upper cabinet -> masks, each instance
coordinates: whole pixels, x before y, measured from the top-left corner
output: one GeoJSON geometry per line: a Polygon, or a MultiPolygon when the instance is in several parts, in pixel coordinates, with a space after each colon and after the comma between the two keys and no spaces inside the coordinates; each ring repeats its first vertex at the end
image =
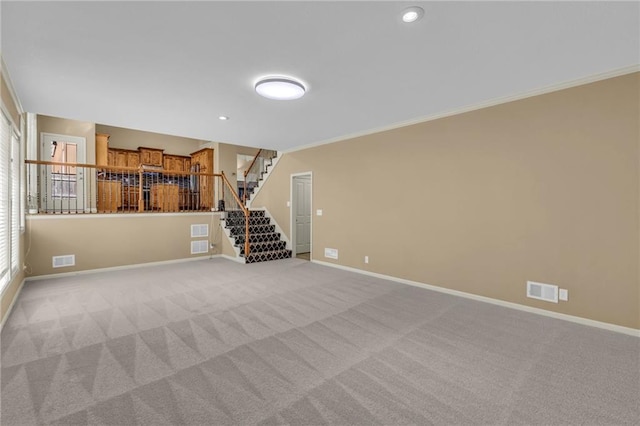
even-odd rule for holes
{"type": "Polygon", "coordinates": [[[139,147],[138,150],[140,154],[140,165],[146,165],[162,167],[163,165],[163,149],[152,148],[144,147],[139,147]]]}
{"type": "Polygon", "coordinates": [[[182,172],[189,172],[191,165],[191,157],[176,155],[171,155],[167,154],[163,156],[163,168],[165,171],[182,172]]]}
{"type": "Polygon", "coordinates": [[[197,170],[202,173],[213,173],[213,150],[208,148],[202,149],[193,153],[189,156],[170,154],[165,154],[163,149],[147,147],[138,147],[137,151],[119,148],[109,148],[109,141],[110,135],[97,133],[96,136],[96,164],[121,168],[125,167],[130,168],[139,168],[141,165],[161,168],[166,172],[177,172],[188,173],[192,171],[192,165],[198,165],[197,170]]]}
{"type": "Polygon", "coordinates": [[[108,160],[109,155],[108,148],[108,141],[110,135],[97,133],[96,136],[96,165],[108,165],[110,164],[108,160]]]}

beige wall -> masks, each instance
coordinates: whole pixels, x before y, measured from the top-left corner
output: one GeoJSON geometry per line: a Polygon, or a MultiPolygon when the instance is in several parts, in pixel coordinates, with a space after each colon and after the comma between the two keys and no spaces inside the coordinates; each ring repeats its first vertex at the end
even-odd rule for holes
{"type": "Polygon", "coordinates": [[[28,218],[28,232],[32,242],[26,262],[29,276],[35,276],[95,269],[164,261],[219,254],[221,249],[222,230],[219,226],[219,214],[188,214],[172,215],[158,214],[150,215],[134,214],[128,215],[94,216],[90,215],[70,217],[32,216],[28,218]],[[190,242],[204,238],[190,238],[190,228],[191,224],[209,224],[209,241],[217,245],[206,255],[190,255],[190,242]],[[76,263],[75,267],[52,268],[52,256],[75,254],[76,263]]]}
{"type": "Polygon", "coordinates": [[[160,134],[111,126],[96,124],[95,128],[97,133],[105,133],[110,135],[109,142],[109,147],[134,150],[141,146],[163,149],[165,154],[183,155],[187,156],[192,153],[200,149],[203,141],[189,138],[160,134]]]}
{"type": "Polygon", "coordinates": [[[323,217],[313,216],[313,258],[324,261],[516,303],[633,328],[640,328],[639,261],[640,226],[639,119],[640,74],[636,73],[450,117],[295,152],[284,155],[251,206],[266,206],[289,235],[289,208],[290,173],[313,171],[313,209],[323,209],[323,217]],[[569,290],[569,301],[556,304],[525,298],[526,280],[555,284],[569,290]],[[323,258],[324,247],[339,249],[339,261],[323,258]],[[370,264],[364,264],[364,255],[370,256],[370,264]]]}

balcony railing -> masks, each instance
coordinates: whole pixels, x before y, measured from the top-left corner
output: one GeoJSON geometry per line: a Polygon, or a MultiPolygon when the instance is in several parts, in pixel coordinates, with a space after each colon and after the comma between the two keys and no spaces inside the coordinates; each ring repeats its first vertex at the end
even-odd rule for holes
{"type": "MultiPolygon", "coordinates": [[[[124,214],[147,213],[225,211],[242,211],[246,219],[250,214],[223,173],[217,174],[166,171],[160,168],[145,167],[133,168],[74,163],[51,162],[26,160],[27,174],[27,199],[29,214],[124,214]]],[[[246,236],[245,252],[249,254],[249,221],[245,220],[246,236]]]]}

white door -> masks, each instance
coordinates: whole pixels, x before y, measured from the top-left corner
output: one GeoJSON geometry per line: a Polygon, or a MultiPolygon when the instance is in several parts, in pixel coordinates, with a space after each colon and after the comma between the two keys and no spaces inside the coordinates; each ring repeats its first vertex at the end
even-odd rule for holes
{"type": "Polygon", "coordinates": [[[58,212],[62,213],[90,211],[90,206],[85,203],[85,182],[84,178],[85,172],[84,168],[64,164],[65,163],[86,163],[86,138],[46,133],[41,133],[41,139],[40,160],[49,162],[64,163],[53,165],[41,166],[41,208],[48,212],[58,212]]]}
{"type": "Polygon", "coordinates": [[[293,211],[295,231],[294,232],[294,241],[296,254],[310,252],[311,232],[311,180],[310,176],[294,176],[292,181],[293,185],[293,211]]]}

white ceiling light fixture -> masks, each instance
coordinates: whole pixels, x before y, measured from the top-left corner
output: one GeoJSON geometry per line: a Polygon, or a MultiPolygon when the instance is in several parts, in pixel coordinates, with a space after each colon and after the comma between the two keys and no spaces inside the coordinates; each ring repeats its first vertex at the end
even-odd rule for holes
{"type": "Polygon", "coordinates": [[[412,6],[403,10],[402,15],[402,21],[406,23],[411,23],[415,22],[419,20],[423,17],[424,13],[424,9],[420,7],[416,6],[412,6]]]}
{"type": "Polygon", "coordinates": [[[305,94],[306,90],[305,86],[302,83],[295,79],[290,77],[274,76],[262,78],[256,82],[255,89],[258,94],[269,99],[280,100],[292,100],[300,98],[305,94]]]}
{"type": "Polygon", "coordinates": [[[222,115],[218,117],[218,119],[224,121],[229,120],[229,117],[227,116],[222,115]]]}

